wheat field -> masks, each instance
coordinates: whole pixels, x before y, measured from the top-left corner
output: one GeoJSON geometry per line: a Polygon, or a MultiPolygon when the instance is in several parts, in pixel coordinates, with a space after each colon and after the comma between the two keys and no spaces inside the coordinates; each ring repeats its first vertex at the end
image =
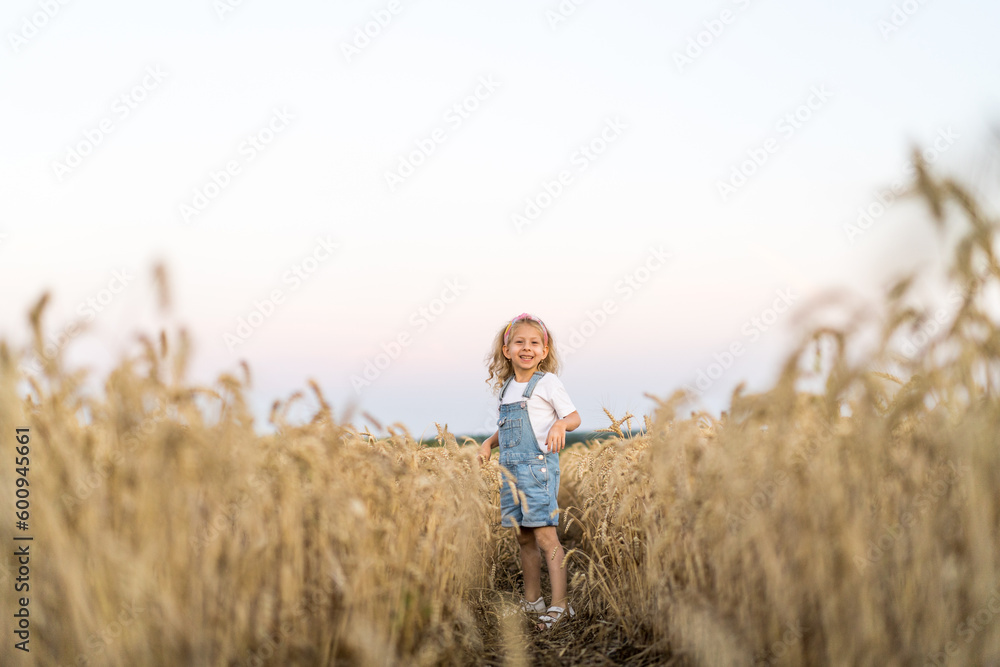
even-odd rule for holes
{"type": "MultiPolygon", "coordinates": [[[[1000,270],[994,254],[996,226],[960,184],[928,174],[918,160],[917,192],[927,202],[930,220],[959,239],[948,256],[949,284],[962,297],[958,309],[913,355],[898,353],[898,338],[929,321],[908,300],[912,283],[905,279],[888,292],[876,321],[880,344],[857,354],[860,323],[809,330],[790,353],[774,387],[752,396],[738,389],[721,417],[692,410],[692,397],[681,391],[664,395],[644,421],[613,417],[604,439],[570,447],[562,454],[561,524],[576,620],[541,635],[514,609],[520,592],[517,542],[499,529],[498,464],[476,465],[476,448],[439,426],[438,446],[422,446],[399,424],[381,438],[337,420],[317,383],[307,385],[320,408],[308,423],[289,423],[288,411],[299,395],[273,404],[274,435],[255,434],[245,396],[253,380],[248,366],[205,387],[186,381],[190,342],[184,330],[141,338],[144,351],[107,374],[100,397],[83,392],[84,373],[65,369],[61,354],[46,360],[38,376],[21,372],[24,352],[0,341],[0,429],[5,445],[0,473],[1,523],[6,542],[0,564],[3,629],[2,664],[135,666],[576,664],[775,665],[1000,665],[1000,330],[996,317],[1000,270]],[[14,648],[16,558],[8,547],[15,528],[14,428],[30,429],[31,532],[30,655],[14,648]],[[802,381],[819,375],[823,391],[804,391],[802,381]]],[[[28,315],[39,359],[45,334],[45,296],[28,315]]]]}

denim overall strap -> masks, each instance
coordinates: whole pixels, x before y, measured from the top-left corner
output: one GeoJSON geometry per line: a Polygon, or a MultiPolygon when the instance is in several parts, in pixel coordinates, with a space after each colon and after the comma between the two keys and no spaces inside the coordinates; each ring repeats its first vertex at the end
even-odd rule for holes
{"type": "MultiPolygon", "coordinates": [[[[544,373],[539,371],[534,373],[532,377],[529,381],[522,395],[525,398],[530,399],[539,380],[544,377],[544,373]]],[[[514,379],[513,375],[503,383],[498,395],[498,404],[502,405],[503,397],[508,386],[514,379]]]]}
{"type": "Polygon", "coordinates": [[[540,372],[535,372],[532,377],[529,381],[522,395],[525,399],[530,399],[537,384],[544,376],[544,373],[540,372]]]}
{"type": "Polygon", "coordinates": [[[512,376],[503,383],[498,395],[498,405],[503,405],[503,397],[506,390],[508,386],[514,378],[513,374],[512,376]]]}

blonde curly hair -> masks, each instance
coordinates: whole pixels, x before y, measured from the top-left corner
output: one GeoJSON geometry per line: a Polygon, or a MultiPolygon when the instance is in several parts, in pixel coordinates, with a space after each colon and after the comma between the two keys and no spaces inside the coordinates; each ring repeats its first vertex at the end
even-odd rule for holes
{"type": "Polygon", "coordinates": [[[525,315],[521,315],[509,322],[505,322],[495,337],[490,352],[486,358],[489,375],[486,381],[497,393],[505,382],[514,375],[514,369],[513,362],[504,356],[504,337],[509,325],[511,335],[518,326],[529,325],[533,327],[543,336],[543,341],[547,335],[547,357],[540,362],[538,370],[542,372],[558,373],[559,363],[555,342],[551,332],[540,321],[536,321],[525,315]]]}

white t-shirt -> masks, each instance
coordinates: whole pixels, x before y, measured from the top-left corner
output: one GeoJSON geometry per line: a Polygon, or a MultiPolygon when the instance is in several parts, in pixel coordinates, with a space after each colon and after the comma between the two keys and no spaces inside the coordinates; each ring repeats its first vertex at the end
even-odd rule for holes
{"type": "MultiPolygon", "coordinates": [[[[547,453],[546,440],[550,429],[556,421],[576,411],[561,380],[553,373],[545,373],[536,385],[533,393],[527,404],[528,415],[541,453],[547,453]]],[[[528,383],[512,381],[508,384],[502,403],[516,403],[522,400],[524,391],[528,383]]],[[[493,404],[494,418],[499,416],[499,408],[494,400],[493,404]]]]}

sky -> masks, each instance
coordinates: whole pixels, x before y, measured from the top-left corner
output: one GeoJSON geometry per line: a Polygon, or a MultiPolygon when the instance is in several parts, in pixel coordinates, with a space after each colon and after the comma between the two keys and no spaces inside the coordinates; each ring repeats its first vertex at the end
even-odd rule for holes
{"type": "Polygon", "coordinates": [[[919,202],[903,196],[911,148],[918,146],[937,172],[957,175],[979,188],[994,182],[1000,97],[1000,5],[984,1],[852,0],[837,3],[749,0],[662,3],[585,0],[526,2],[191,0],[173,3],[137,3],[120,0],[8,0],[0,11],[0,119],[5,132],[0,169],[0,337],[23,349],[28,343],[27,311],[45,290],[53,295],[45,321],[51,349],[98,376],[136,348],[135,333],[188,329],[195,344],[190,380],[208,384],[246,359],[254,373],[250,399],[263,431],[269,406],[316,380],[336,410],[361,425],[402,423],[416,435],[433,434],[435,421],[461,434],[492,429],[484,358],[496,333],[512,316],[529,311],[546,321],[563,361],[562,378],[588,430],[608,425],[602,409],[639,416],[680,386],[695,386],[706,409],[723,410],[734,385],[765,388],[800,331],[811,301],[833,287],[874,299],[901,270],[934,260],[940,245],[919,202]],[[174,296],[169,313],[157,309],[151,270],[162,261],[174,296]]]}

